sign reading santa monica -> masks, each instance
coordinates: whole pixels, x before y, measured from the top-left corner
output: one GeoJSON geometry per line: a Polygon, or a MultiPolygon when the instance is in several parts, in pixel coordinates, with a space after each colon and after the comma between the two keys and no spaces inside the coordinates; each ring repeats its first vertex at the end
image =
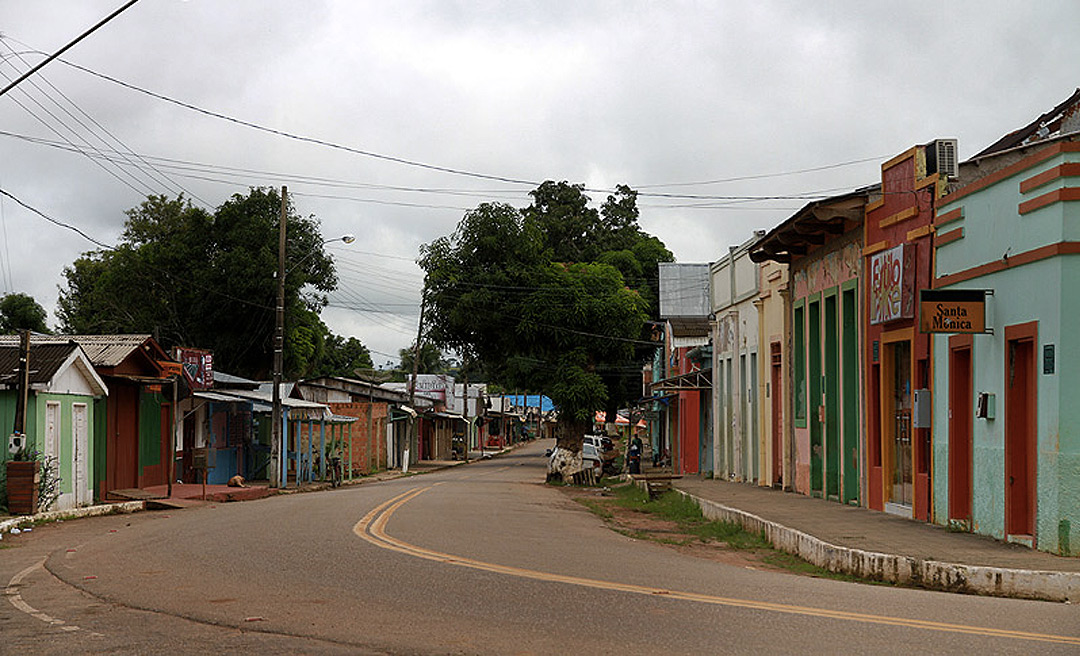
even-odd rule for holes
{"type": "Polygon", "coordinates": [[[920,290],[920,331],[924,333],[986,333],[985,316],[985,290],[920,290]]]}

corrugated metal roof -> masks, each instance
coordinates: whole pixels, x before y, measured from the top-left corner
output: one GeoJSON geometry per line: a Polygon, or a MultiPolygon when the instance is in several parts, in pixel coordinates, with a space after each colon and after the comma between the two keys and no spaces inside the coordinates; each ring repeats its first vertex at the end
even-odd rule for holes
{"type": "MultiPolygon", "coordinates": [[[[32,344],[60,344],[74,342],[82,347],[90,362],[96,367],[116,367],[149,340],[152,336],[148,334],[83,335],[52,335],[34,334],[31,338],[32,344]]],[[[0,345],[17,344],[19,339],[18,335],[5,335],[0,337],[0,345]]]]}
{"type": "MultiPolygon", "coordinates": [[[[29,359],[30,370],[29,377],[31,385],[49,383],[77,346],[71,343],[36,344],[32,343],[30,348],[29,359]]],[[[0,345],[0,384],[9,385],[17,385],[19,365],[19,345],[0,345]]]]}

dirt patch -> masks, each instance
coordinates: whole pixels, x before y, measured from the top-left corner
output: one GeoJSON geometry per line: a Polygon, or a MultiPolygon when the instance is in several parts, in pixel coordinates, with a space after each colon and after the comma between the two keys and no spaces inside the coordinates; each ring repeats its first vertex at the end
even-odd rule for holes
{"type": "Polygon", "coordinates": [[[665,519],[645,510],[638,510],[620,505],[612,493],[602,488],[594,488],[566,486],[561,489],[571,499],[579,503],[603,519],[611,529],[636,539],[649,540],[687,555],[733,566],[759,570],[792,573],[787,569],[767,562],[766,558],[775,552],[771,550],[735,549],[723,541],[703,539],[683,529],[678,522],[665,519]]]}

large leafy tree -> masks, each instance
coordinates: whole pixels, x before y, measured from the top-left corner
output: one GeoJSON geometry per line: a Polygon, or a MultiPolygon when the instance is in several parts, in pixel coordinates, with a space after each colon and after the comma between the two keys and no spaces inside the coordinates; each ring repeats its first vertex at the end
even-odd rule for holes
{"type": "Polygon", "coordinates": [[[452,364],[438,347],[430,341],[420,341],[419,358],[417,358],[416,343],[408,348],[399,349],[400,364],[397,371],[399,375],[394,377],[405,381],[411,376],[415,367],[419,374],[443,374],[451,372],[452,364]]]}
{"type": "Polygon", "coordinates": [[[7,294],[0,298],[0,333],[8,334],[23,330],[29,330],[40,333],[48,333],[46,322],[47,312],[32,296],[17,292],[7,294]]]}
{"type": "Polygon", "coordinates": [[[319,361],[310,375],[315,376],[322,375],[355,378],[359,375],[358,371],[363,373],[370,372],[374,367],[369,349],[357,338],[351,336],[347,338],[330,333],[326,340],[326,346],[319,361]]]}
{"type": "Polygon", "coordinates": [[[425,334],[437,344],[481,363],[489,381],[510,388],[544,390],[560,409],[560,446],[577,452],[594,412],[626,401],[628,387],[621,383],[627,376],[640,380],[640,373],[635,373],[647,319],[656,309],[656,262],[673,259],[660,241],[639,230],[635,191],[620,186],[597,211],[580,185],[547,181],[532,192],[533,204],[521,210],[500,203],[485,203],[465,215],[455,232],[422,247],[420,263],[425,270],[425,334]]]}
{"type": "MultiPolygon", "coordinates": [[[[128,212],[120,243],[115,248],[87,252],[64,271],[66,285],[60,291],[58,314],[63,331],[79,333],[110,333],[143,332],[155,334],[165,346],[189,346],[213,349],[219,367],[246,377],[267,378],[270,372],[276,298],[277,251],[281,198],[275,189],[251,188],[247,194],[236,194],[212,212],[194,206],[187,199],[152,196],[128,212]]],[[[337,344],[318,316],[328,293],[338,284],[332,260],[325,253],[317,219],[297,215],[290,205],[287,209],[285,375],[290,377],[309,374],[319,366],[328,347],[337,344]]]]}

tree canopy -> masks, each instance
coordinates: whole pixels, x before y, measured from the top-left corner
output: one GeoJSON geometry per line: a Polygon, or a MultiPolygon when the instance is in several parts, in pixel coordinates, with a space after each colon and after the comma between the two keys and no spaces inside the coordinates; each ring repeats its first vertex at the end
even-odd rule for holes
{"type": "Polygon", "coordinates": [[[639,229],[635,192],[622,185],[596,210],[581,185],[547,181],[532,192],[533,204],[520,210],[503,203],[484,203],[466,214],[454,232],[422,247],[420,264],[425,271],[425,335],[437,344],[481,363],[489,381],[511,388],[545,391],[559,407],[561,423],[568,427],[560,443],[575,451],[594,412],[626,401],[630,393],[624,379],[640,380],[640,357],[646,344],[646,319],[656,311],[656,263],[673,259],[661,242],[639,229]]]}
{"type": "Polygon", "coordinates": [[[15,292],[4,295],[0,300],[0,333],[9,334],[24,330],[29,330],[40,333],[49,333],[46,323],[47,312],[33,297],[24,293],[15,292]]]}
{"type": "MultiPolygon", "coordinates": [[[[275,189],[251,188],[247,194],[236,194],[211,213],[180,197],[151,196],[129,211],[119,245],[86,253],[63,271],[66,283],[60,290],[58,315],[62,331],[77,333],[153,333],[164,346],[190,346],[213,349],[218,368],[244,376],[266,379],[270,372],[275,315],[281,197],[275,189]]],[[[334,337],[319,317],[328,293],[338,285],[333,262],[325,252],[317,219],[297,215],[288,205],[285,289],[285,376],[291,377],[330,372],[341,375],[360,365],[370,366],[370,356],[359,340],[334,337]]]]}
{"type": "Polygon", "coordinates": [[[452,364],[438,347],[430,341],[420,341],[419,359],[416,358],[416,345],[415,341],[409,348],[403,348],[399,350],[400,365],[397,370],[398,374],[394,379],[407,380],[413,374],[414,364],[418,362],[416,369],[419,374],[443,374],[451,371],[452,364]]]}

